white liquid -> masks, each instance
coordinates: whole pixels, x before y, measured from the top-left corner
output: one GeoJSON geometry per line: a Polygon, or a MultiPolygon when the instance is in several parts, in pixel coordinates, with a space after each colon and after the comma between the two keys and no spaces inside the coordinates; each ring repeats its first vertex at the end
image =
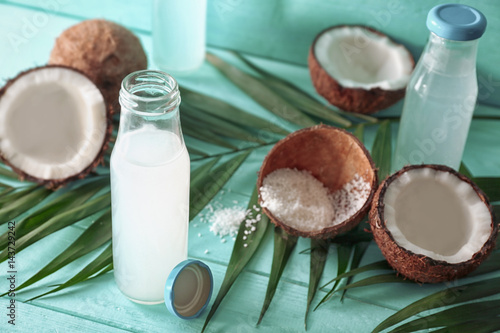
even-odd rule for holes
{"type": "Polygon", "coordinates": [[[422,75],[414,75],[408,86],[399,131],[393,166],[393,171],[401,169],[406,164],[443,164],[458,170],[461,161],[478,91],[475,70],[463,75],[447,75],[443,73],[435,72],[431,73],[424,63],[420,71],[422,75]]]}
{"type": "Polygon", "coordinates": [[[206,12],[207,0],[155,0],[153,12],[153,54],[155,64],[161,69],[171,73],[179,73],[192,71],[199,67],[203,63],[205,56],[206,22],[206,12]]]}
{"type": "Polygon", "coordinates": [[[158,130],[151,126],[127,133],[119,138],[112,153],[111,167],[112,220],[114,276],[120,290],[131,300],[142,303],[151,304],[163,302],[165,283],[170,272],[177,264],[187,258],[187,245],[189,197],[190,167],[189,157],[186,149],[177,136],[168,132],[158,130]]]}

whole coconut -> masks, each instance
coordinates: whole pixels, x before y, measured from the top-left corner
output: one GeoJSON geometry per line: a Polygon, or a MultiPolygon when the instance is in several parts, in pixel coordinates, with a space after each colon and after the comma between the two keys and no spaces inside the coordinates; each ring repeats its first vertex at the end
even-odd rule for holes
{"type": "Polygon", "coordinates": [[[81,22],[65,30],[56,40],[49,59],[49,64],[69,66],[78,69],[87,75],[102,91],[108,103],[117,111],[118,99],[121,82],[125,76],[134,71],[147,69],[147,57],[139,40],[131,31],[116,23],[101,19],[93,19],[81,22]]]}

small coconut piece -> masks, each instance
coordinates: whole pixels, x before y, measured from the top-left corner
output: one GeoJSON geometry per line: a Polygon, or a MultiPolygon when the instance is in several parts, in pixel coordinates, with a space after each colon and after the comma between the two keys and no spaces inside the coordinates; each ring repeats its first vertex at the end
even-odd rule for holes
{"type": "Polygon", "coordinates": [[[94,83],[82,73],[74,69],[61,66],[45,66],[32,69],[22,73],[8,82],[0,91],[0,158],[16,172],[20,177],[43,184],[50,188],[57,188],[74,179],[82,178],[97,166],[102,160],[102,156],[107,148],[112,128],[111,109],[107,105],[103,95],[94,83]]]}
{"type": "Polygon", "coordinates": [[[108,102],[117,110],[119,92],[122,80],[129,73],[147,68],[147,58],[139,39],[128,29],[113,22],[101,19],[92,19],[83,21],[63,31],[57,39],[50,55],[49,64],[69,66],[78,69],[87,75],[103,92],[108,102]]]}
{"type": "MultiPolygon", "coordinates": [[[[368,152],[360,141],[347,131],[326,125],[319,125],[296,131],[278,142],[270,151],[265,158],[259,172],[257,187],[259,191],[259,200],[264,212],[274,224],[281,227],[290,234],[312,238],[331,238],[356,226],[366,214],[377,185],[377,176],[374,164],[368,152]],[[358,210],[344,220],[331,223],[320,224],[311,229],[307,225],[299,226],[277,217],[267,206],[263,199],[262,191],[265,178],[272,173],[282,169],[294,169],[306,172],[323,184],[332,194],[342,190],[346,185],[354,183],[358,180],[369,184],[370,189],[365,201],[358,210]]],[[[356,196],[358,192],[354,191],[348,195],[356,196]]]]}
{"type": "Polygon", "coordinates": [[[388,37],[380,32],[368,27],[343,25],[329,28],[321,32],[315,39],[311,47],[308,60],[310,73],[313,84],[317,91],[321,95],[330,103],[346,111],[368,114],[384,109],[392,105],[404,97],[406,87],[414,66],[414,60],[410,52],[402,45],[396,43],[388,37]]]}
{"type": "Polygon", "coordinates": [[[475,269],[484,261],[494,248],[499,226],[495,221],[494,214],[486,196],[471,180],[452,169],[441,165],[419,165],[406,167],[387,178],[380,186],[375,195],[370,212],[370,224],[375,240],[389,264],[401,274],[414,281],[432,283],[453,280],[464,276],[475,269]]]}

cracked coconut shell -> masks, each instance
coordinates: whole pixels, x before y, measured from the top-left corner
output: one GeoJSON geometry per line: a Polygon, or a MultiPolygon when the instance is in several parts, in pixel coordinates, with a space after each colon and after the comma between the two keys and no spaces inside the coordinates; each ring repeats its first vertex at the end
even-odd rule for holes
{"type": "Polygon", "coordinates": [[[57,39],[50,55],[49,64],[63,65],[75,68],[86,74],[103,92],[107,101],[112,105],[115,110],[119,110],[118,102],[119,92],[122,80],[129,73],[147,68],[147,58],[139,39],[128,29],[116,23],[101,19],[92,19],[83,21],[63,31],[57,39]]]}
{"type": "Polygon", "coordinates": [[[389,107],[404,97],[407,84],[414,66],[413,57],[405,47],[396,43],[384,34],[371,28],[357,25],[342,25],[328,28],[320,33],[314,40],[310,49],[308,60],[310,74],[315,90],[330,103],[346,111],[365,114],[370,114],[389,107]]]}
{"type": "Polygon", "coordinates": [[[434,283],[458,279],[472,272],[487,258],[494,248],[499,228],[495,220],[493,211],[486,196],[470,179],[443,165],[415,165],[406,167],[385,179],[379,187],[373,199],[369,217],[374,239],[390,265],[399,273],[409,279],[422,283],[434,283]],[[438,196],[436,189],[440,186],[454,188],[457,202],[467,208],[470,215],[469,229],[459,226],[456,221],[461,218],[451,218],[451,212],[460,211],[460,207],[451,201],[447,202],[431,197],[432,193],[438,196]],[[418,215],[410,226],[403,227],[403,217],[409,212],[430,212],[428,225],[418,215]],[[443,222],[456,225],[442,227],[448,229],[443,232],[438,229],[435,221],[431,220],[436,211],[447,216],[443,222]],[[464,228],[466,234],[455,236],[453,229],[464,228]],[[451,245],[454,250],[443,255],[439,252],[444,250],[451,245]],[[410,199],[407,206],[403,208],[404,196],[410,199]],[[439,186],[431,190],[427,188],[425,181],[432,186],[439,186]],[[458,241],[468,235],[470,240],[465,240],[463,244],[458,241]],[[422,241],[433,242],[424,247],[422,241]],[[417,234],[421,235],[420,239],[414,238],[417,234]],[[412,192],[410,185],[416,190],[412,192]],[[437,251],[432,245],[439,247],[437,251]],[[414,231],[409,233],[405,229],[414,231]]]}
{"type": "Polygon", "coordinates": [[[262,207],[263,211],[275,225],[280,226],[289,234],[311,238],[327,239],[352,229],[361,221],[368,211],[378,183],[377,175],[374,163],[369,153],[361,142],[354,136],[345,130],[325,125],[319,125],[299,130],[290,134],[276,144],[269,152],[265,158],[259,172],[257,183],[259,191],[259,203],[263,205],[261,189],[265,177],[274,171],[285,168],[301,170],[305,170],[318,180],[332,193],[343,188],[343,186],[353,180],[357,175],[361,176],[364,182],[368,183],[370,188],[368,197],[360,209],[347,219],[334,225],[329,225],[317,230],[300,230],[291,226],[285,221],[281,220],[266,207],[262,207]]]}

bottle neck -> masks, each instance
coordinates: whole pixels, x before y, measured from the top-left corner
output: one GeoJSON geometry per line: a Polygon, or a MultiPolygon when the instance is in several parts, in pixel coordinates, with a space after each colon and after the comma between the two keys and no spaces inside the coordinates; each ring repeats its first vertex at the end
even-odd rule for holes
{"type": "Polygon", "coordinates": [[[431,70],[453,76],[461,76],[470,75],[472,70],[475,74],[476,66],[476,58],[478,41],[479,39],[467,41],[459,41],[449,40],[438,36],[431,32],[428,42],[422,54],[422,58],[420,62],[431,70]]]}
{"type": "Polygon", "coordinates": [[[144,70],[129,74],[122,82],[119,99],[121,107],[120,123],[118,135],[128,132],[138,130],[145,127],[172,132],[183,142],[179,116],[179,107],[181,99],[178,85],[174,78],[167,74],[159,71],[149,70],[144,70]]]}

